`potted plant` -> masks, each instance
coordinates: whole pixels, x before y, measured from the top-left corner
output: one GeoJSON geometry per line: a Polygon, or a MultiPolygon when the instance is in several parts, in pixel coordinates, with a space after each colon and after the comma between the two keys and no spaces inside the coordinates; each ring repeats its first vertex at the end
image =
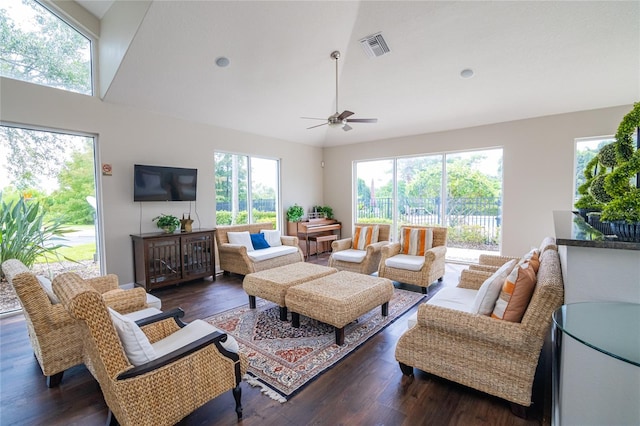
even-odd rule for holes
{"type": "Polygon", "coordinates": [[[333,217],[333,211],[331,207],[327,206],[316,206],[315,205],[314,210],[315,211],[322,214],[326,219],[332,219],[333,217]]]}
{"type": "Polygon", "coordinates": [[[304,215],[304,209],[300,206],[296,204],[293,204],[295,205],[289,207],[287,211],[287,217],[288,221],[293,222],[300,222],[302,219],[304,215]]]}
{"type": "Polygon", "coordinates": [[[173,233],[179,227],[181,223],[179,219],[175,216],[171,215],[162,214],[152,219],[153,222],[156,222],[157,227],[163,229],[165,233],[173,233]]]}

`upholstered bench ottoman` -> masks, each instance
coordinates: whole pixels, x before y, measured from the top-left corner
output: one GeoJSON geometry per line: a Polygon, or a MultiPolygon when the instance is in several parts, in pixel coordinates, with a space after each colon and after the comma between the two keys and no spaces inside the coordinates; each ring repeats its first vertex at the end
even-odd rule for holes
{"type": "Polygon", "coordinates": [[[393,284],[389,279],[376,277],[347,271],[342,271],[289,288],[285,297],[286,305],[292,313],[292,327],[300,327],[300,314],[307,316],[335,327],[336,345],[344,345],[344,327],[359,317],[377,306],[381,306],[383,316],[388,316],[388,304],[393,294],[393,284]]]}
{"type": "Polygon", "coordinates": [[[309,263],[302,262],[298,262],[274,268],[252,273],[246,275],[243,281],[243,287],[245,291],[249,296],[249,304],[251,309],[255,309],[256,305],[256,297],[260,297],[278,304],[280,308],[280,318],[283,322],[287,320],[287,308],[285,302],[285,296],[289,288],[310,280],[336,273],[337,269],[309,263]]]}

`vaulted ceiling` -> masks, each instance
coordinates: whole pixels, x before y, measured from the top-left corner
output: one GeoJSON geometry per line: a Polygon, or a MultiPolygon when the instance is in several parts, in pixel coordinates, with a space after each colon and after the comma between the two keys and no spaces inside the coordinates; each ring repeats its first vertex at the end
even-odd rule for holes
{"type": "MultiPolygon", "coordinates": [[[[152,1],[144,16],[103,100],[190,120],[315,146],[330,146],[453,129],[575,111],[629,104],[640,100],[640,2],[490,1],[469,2],[399,1],[152,1]],[[322,126],[307,131],[307,127],[323,122],[300,119],[304,116],[325,118],[336,112],[335,65],[329,54],[336,49],[343,53],[339,63],[339,109],[356,112],[352,118],[378,118],[378,124],[352,123],[353,130],[346,132],[339,127],[322,126]],[[391,51],[384,56],[369,58],[360,45],[360,39],[381,32],[391,51]],[[223,56],[230,60],[228,67],[216,67],[216,59],[223,56]],[[460,76],[462,69],[473,69],[474,76],[466,79],[460,76]]],[[[112,1],[77,1],[98,17],[108,16],[112,1]]]]}

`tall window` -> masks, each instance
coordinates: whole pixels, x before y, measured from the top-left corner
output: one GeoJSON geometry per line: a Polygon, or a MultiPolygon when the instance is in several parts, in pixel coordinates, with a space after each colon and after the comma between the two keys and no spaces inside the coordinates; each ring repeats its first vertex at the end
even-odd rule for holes
{"type": "MultiPolygon", "coordinates": [[[[591,160],[597,155],[601,148],[615,141],[613,137],[601,137],[597,138],[585,138],[576,140],[575,176],[574,183],[574,201],[578,199],[582,194],[579,193],[579,189],[586,181],[585,173],[586,167],[591,160]]],[[[597,172],[592,170],[592,173],[597,172]]]]}
{"type": "Polygon", "coordinates": [[[408,157],[358,162],[354,163],[355,181],[354,219],[359,222],[379,222],[392,224],[392,239],[398,234],[399,228],[406,224],[448,226],[447,258],[451,260],[476,261],[481,251],[498,251],[500,238],[502,182],[502,149],[480,151],[408,157]]]}
{"type": "Polygon", "coordinates": [[[0,9],[0,75],[2,76],[92,96],[92,68],[91,41],[38,2],[31,0],[3,0],[0,9]]]}
{"type": "Polygon", "coordinates": [[[278,226],[280,209],[279,160],[225,153],[215,152],[216,213],[216,223],[220,225],[272,222],[275,230],[278,226]]]}
{"type": "MultiPolygon", "coordinates": [[[[66,271],[74,271],[87,278],[100,275],[98,219],[96,197],[94,149],[94,138],[86,135],[66,134],[0,125],[0,157],[8,161],[0,161],[0,201],[7,205],[15,205],[21,197],[27,203],[39,203],[46,227],[58,221],[67,232],[63,238],[57,237],[45,241],[45,245],[63,245],[56,252],[37,257],[31,269],[36,272],[51,277],[66,271]]],[[[11,231],[5,230],[13,241],[21,241],[26,245],[32,244],[38,236],[37,229],[29,225],[38,222],[34,216],[31,223],[22,223],[11,231]]],[[[19,309],[17,298],[15,306],[19,309]]]]}

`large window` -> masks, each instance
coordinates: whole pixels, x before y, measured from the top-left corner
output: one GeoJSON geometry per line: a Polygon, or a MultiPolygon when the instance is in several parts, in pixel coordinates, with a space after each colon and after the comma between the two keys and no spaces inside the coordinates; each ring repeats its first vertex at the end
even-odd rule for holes
{"type": "Polygon", "coordinates": [[[392,239],[396,239],[400,227],[407,224],[448,226],[448,247],[447,256],[448,260],[475,261],[482,252],[499,251],[501,216],[502,179],[502,149],[493,149],[480,151],[408,157],[356,162],[354,166],[355,182],[354,219],[358,222],[376,222],[392,224],[392,239]]]}
{"type": "Polygon", "coordinates": [[[90,40],[39,3],[33,0],[3,0],[0,6],[0,76],[7,77],[88,95],[93,94],[92,77],[91,44],[90,40]]]}
{"type": "Polygon", "coordinates": [[[279,178],[279,160],[216,152],[215,157],[216,214],[216,223],[220,225],[273,222],[274,229],[278,227],[280,206],[279,195],[280,191],[279,178]]]}

